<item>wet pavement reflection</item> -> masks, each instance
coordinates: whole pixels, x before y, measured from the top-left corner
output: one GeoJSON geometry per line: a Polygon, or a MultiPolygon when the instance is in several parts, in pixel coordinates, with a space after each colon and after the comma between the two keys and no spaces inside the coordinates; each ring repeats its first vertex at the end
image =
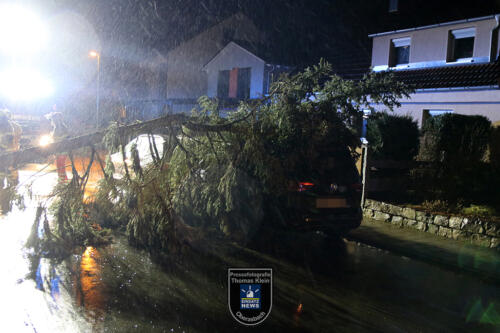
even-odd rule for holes
{"type": "Polygon", "coordinates": [[[99,263],[100,257],[99,251],[93,247],[87,247],[81,257],[79,266],[78,275],[75,274],[76,280],[73,284],[76,286],[75,291],[77,304],[83,307],[92,319],[101,320],[105,309],[105,296],[103,288],[101,273],[101,264],[99,263]]]}
{"type": "MultiPolygon", "coordinates": [[[[1,332],[236,332],[250,330],[235,322],[229,313],[227,303],[227,269],[231,267],[272,267],[274,276],[274,296],[272,313],[268,319],[254,330],[260,332],[429,332],[447,331],[468,332],[476,331],[498,332],[500,328],[500,283],[483,282],[473,276],[461,274],[364,245],[339,239],[329,239],[320,234],[274,233],[263,229],[250,248],[228,245],[213,244],[211,253],[200,251],[160,265],[142,250],[129,246],[125,238],[117,234],[114,244],[103,248],[84,248],[62,261],[29,257],[24,246],[30,232],[36,211],[35,199],[48,194],[48,189],[57,182],[57,172],[46,173],[41,177],[36,177],[33,200],[26,197],[26,210],[22,211],[14,206],[10,213],[0,217],[0,247],[2,299],[0,309],[3,318],[1,332]]],[[[19,171],[19,183],[25,182],[43,169],[39,164],[19,171]]]]}

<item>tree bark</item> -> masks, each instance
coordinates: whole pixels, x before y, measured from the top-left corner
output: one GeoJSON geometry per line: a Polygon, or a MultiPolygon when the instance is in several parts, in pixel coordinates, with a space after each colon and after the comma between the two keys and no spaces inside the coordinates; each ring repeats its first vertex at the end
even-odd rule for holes
{"type": "MultiPolygon", "coordinates": [[[[53,143],[45,147],[32,147],[27,149],[0,154],[0,170],[12,167],[18,167],[26,163],[34,162],[54,154],[59,154],[72,151],[73,150],[94,145],[97,146],[101,143],[106,131],[100,131],[76,137],[61,140],[53,143]]],[[[136,136],[140,134],[152,133],[161,129],[165,130],[169,127],[177,127],[186,122],[187,118],[185,114],[174,114],[155,119],[148,121],[119,127],[119,133],[120,137],[127,137],[136,136]]]]}

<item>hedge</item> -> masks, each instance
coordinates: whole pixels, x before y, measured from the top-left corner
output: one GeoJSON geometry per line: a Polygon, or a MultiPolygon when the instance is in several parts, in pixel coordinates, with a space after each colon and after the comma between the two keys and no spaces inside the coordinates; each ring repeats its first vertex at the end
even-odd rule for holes
{"type": "Polygon", "coordinates": [[[487,150],[491,131],[491,123],[486,117],[454,114],[451,113],[429,118],[424,125],[419,159],[435,162],[433,169],[428,171],[425,177],[421,179],[422,184],[430,193],[434,193],[436,199],[444,199],[454,203],[460,200],[471,202],[488,200],[492,198],[491,186],[494,181],[489,164],[484,162],[484,157],[487,150]]]}
{"type": "Polygon", "coordinates": [[[454,167],[465,163],[470,165],[481,161],[487,149],[490,138],[491,127],[491,123],[485,116],[473,116],[448,113],[443,115],[432,117],[427,120],[424,125],[421,152],[423,159],[432,161],[441,162],[454,167]]]}
{"type": "Polygon", "coordinates": [[[419,131],[417,122],[413,120],[410,116],[392,115],[385,112],[375,113],[369,120],[367,124],[367,137],[373,158],[378,159],[401,160],[413,160],[419,149],[419,131]]]}

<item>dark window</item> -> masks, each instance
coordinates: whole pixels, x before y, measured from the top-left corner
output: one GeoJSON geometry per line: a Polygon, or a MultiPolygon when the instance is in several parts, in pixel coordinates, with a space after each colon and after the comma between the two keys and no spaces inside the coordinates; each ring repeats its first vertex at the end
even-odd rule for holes
{"type": "Polygon", "coordinates": [[[475,34],[475,30],[471,28],[467,28],[451,31],[449,32],[448,51],[447,61],[455,62],[459,59],[473,58],[473,53],[475,34]]]}
{"type": "Polygon", "coordinates": [[[463,38],[455,39],[454,42],[454,60],[462,58],[472,58],[473,55],[474,37],[469,37],[467,38],[463,38]]]}
{"type": "Polygon", "coordinates": [[[251,79],[250,81],[251,69],[249,68],[240,68],[238,71],[237,98],[240,99],[248,99],[250,96],[250,85],[251,79]]]}
{"type": "Polygon", "coordinates": [[[397,12],[398,10],[398,0],[389,0],[389,12],[397,12]]]}
{"type": "Polygon", "coordinates": [[[404,64],[408,64],[409,62],[410,45],[407,46],[395,47],[395,64],[397,65],[404,64]]]}
{"type": "Polygon", "coordinates": [[[250,98],[251,68],[235,68],[231,70],[225,70],[219,71],[217,86],[217,97],[222,99],[233,98],[242,99],[246,99],[250,98]]]}
{"type": "Polygon", "coordinates": [[[391,44],[390,61],[389,63],[390,67],[395,67],[393,66],[408,64],[409,62],[410,51],[410,47],[409,40],[404,42],[404,43],[394,40],[391,44]]]}
{"type": "Polygon", "coordinates": [[[226,98],[228,97],[229,89],[229,75],[230,71],[228,70],[219,71],[217,86],[217,97],[220,98],[226,98]]]}

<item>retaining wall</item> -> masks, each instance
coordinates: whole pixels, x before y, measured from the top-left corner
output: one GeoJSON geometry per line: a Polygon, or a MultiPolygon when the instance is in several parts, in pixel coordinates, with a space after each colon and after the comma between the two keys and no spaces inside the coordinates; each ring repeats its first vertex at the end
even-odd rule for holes
{"type": "Polygon", "coordinates": [[[366,199],[363,211],[365,217],[381,221],[387,222],[400,227],[407,227],[449,238],[470,241],[474,244],[486,247],[500,249],[500,224],[482,219],[458,216],[438,215],[428,213],[410,208],[405,208],[378,201],[366,199]]]}

